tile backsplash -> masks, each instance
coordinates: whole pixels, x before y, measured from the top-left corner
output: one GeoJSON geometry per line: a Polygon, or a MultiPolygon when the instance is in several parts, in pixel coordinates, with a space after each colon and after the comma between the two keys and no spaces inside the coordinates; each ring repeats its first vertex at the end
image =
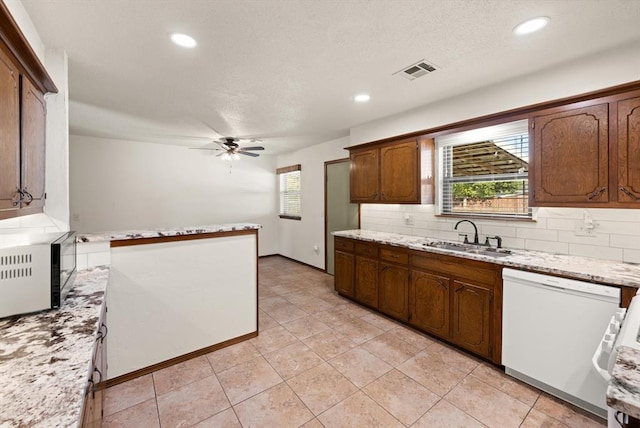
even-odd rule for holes
{"type": "MultiPolygon", "coordinates": [[[[636,263],[640,263],[640,210],[625,209],[536,208],[534,212],[537,221],[485,220],[472,220],[477,225],[481,243],[485,237],[497,235],[503,237],[503,247],[510,248],[543,251],[552,253],[567,254],[636,263]],[[585,237],[585,225],[593,224],[592,232],[585,237]]],[[[468,224],[461,224],[458,230],[454,230],[455,223],[463,218],[446,218],[435,215],[435,205],[361,204],[361,228],[365,229],[427,237],[453,241],[461,241],[460,233],[467,233],[472,240],[474,228],[468,224]]]]}

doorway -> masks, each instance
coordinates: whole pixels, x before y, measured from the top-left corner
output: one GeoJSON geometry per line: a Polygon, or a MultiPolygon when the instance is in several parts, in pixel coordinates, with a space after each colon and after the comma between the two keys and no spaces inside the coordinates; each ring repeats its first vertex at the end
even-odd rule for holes
{"type": "Polygon", "coordinates": [[[359,228],[359,205],[350,203],[349,168],[350,165],[349,158],[325,162],[325,260],[326,272],[334,276],[334,240],[331,232],[342,230],[356,229],[359,228]]]}

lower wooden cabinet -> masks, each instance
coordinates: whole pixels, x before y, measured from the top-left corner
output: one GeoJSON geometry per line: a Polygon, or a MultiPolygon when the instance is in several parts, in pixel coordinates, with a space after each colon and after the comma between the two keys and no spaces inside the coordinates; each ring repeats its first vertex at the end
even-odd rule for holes
{"type": "Polygon", "coordinates": [[[499,364],[501,363],[501,343],[502,327],[501,314],[502,296],[501,267],[492,263],[399,248],[385,245],[339,238],[336,242],[335,263],[335,289],[340,294],[381,312],[400,321],[405,322],[422,331],[431,334],[499,364]]]}
{"type": "Polygon", "coordinates": [[[380,267],[379,282],[379,293],[378,309],[382,312],[394,318],[404,321],[408,321],[409,309],[409,273],[408,268],[386,263],[381,263],[380,267]]]}
{"type": "Polygon", "coordinates": [[[411,315],[409,322],[419,329],[433,334],[445,339],[450,339],[450,285],[450,278],[431,274],[416,270],[411,272],[411,282],[409,290],[410,309],[411,315]]]}
{"type": "Polygon", "coordinates": [[[107,354],[107,342],[106,340],[108,332],[106,321],[106,305],[100,319],[100,325],[96,337],[96,343],[95,352],[93,356],[90,376],[86,391],[81,427],[86,428],[100,428],[102,424],[104,393],[102,381],[106,380],[107,370],[107,362],[106,358],[107,354]]]}
{"type": "Polygon", "coordinates": [[[354,255],[345,252],[337,251],[336,250],[334,259],[335,281],[335,290],[342,295],[353,298],[355,296],[354,289],[354,255]]]}
{"type": "Polygon", "coordinates": [[[492,300],[492,290],[483,286],[474,285],[458,281],[453,281],[452,304],[452,312],[453,316],[452,329],[452,341],[458,345],[468,350],[487,357],[491,357],[491,328],[492,310],[491,306],[492,300]]]}
{"type": "Polygon", "coordinates": [[[360,256],[355,256],[355,276],[354,280],[355,286],[354,299],[364,304],[373,308],[378,308],[378,261],[371,258],[360,256]]]}

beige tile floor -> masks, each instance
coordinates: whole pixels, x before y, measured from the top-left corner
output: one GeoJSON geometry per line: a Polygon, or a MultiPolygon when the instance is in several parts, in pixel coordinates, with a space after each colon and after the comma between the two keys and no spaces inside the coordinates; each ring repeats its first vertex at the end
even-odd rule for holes
{"type": "Polygon", "coordinates": [[[493,366],[341,298],[332,292],[333,277],[281,257],[268,257],[259,261],[259,337],[182,363],[107,389],[105,394],[104,427],[419,427],[589,427],[604,426],[604,421],[590,416],[539,391],[512,379],[493,366]]]}

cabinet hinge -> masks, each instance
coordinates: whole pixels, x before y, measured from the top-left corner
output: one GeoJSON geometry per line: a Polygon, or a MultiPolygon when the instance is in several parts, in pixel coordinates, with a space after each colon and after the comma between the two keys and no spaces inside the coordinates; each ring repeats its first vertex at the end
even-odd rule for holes
{"type": "Polygon", "coordinates": [[[532,121],[531,128],[534,129],[535,127],[535,123],[536,122],[532,121]]]}
{"type": "Polygon", "coordinates": [[[47,199],[47,193],[44,194],[44,199],[47,199]]]}

